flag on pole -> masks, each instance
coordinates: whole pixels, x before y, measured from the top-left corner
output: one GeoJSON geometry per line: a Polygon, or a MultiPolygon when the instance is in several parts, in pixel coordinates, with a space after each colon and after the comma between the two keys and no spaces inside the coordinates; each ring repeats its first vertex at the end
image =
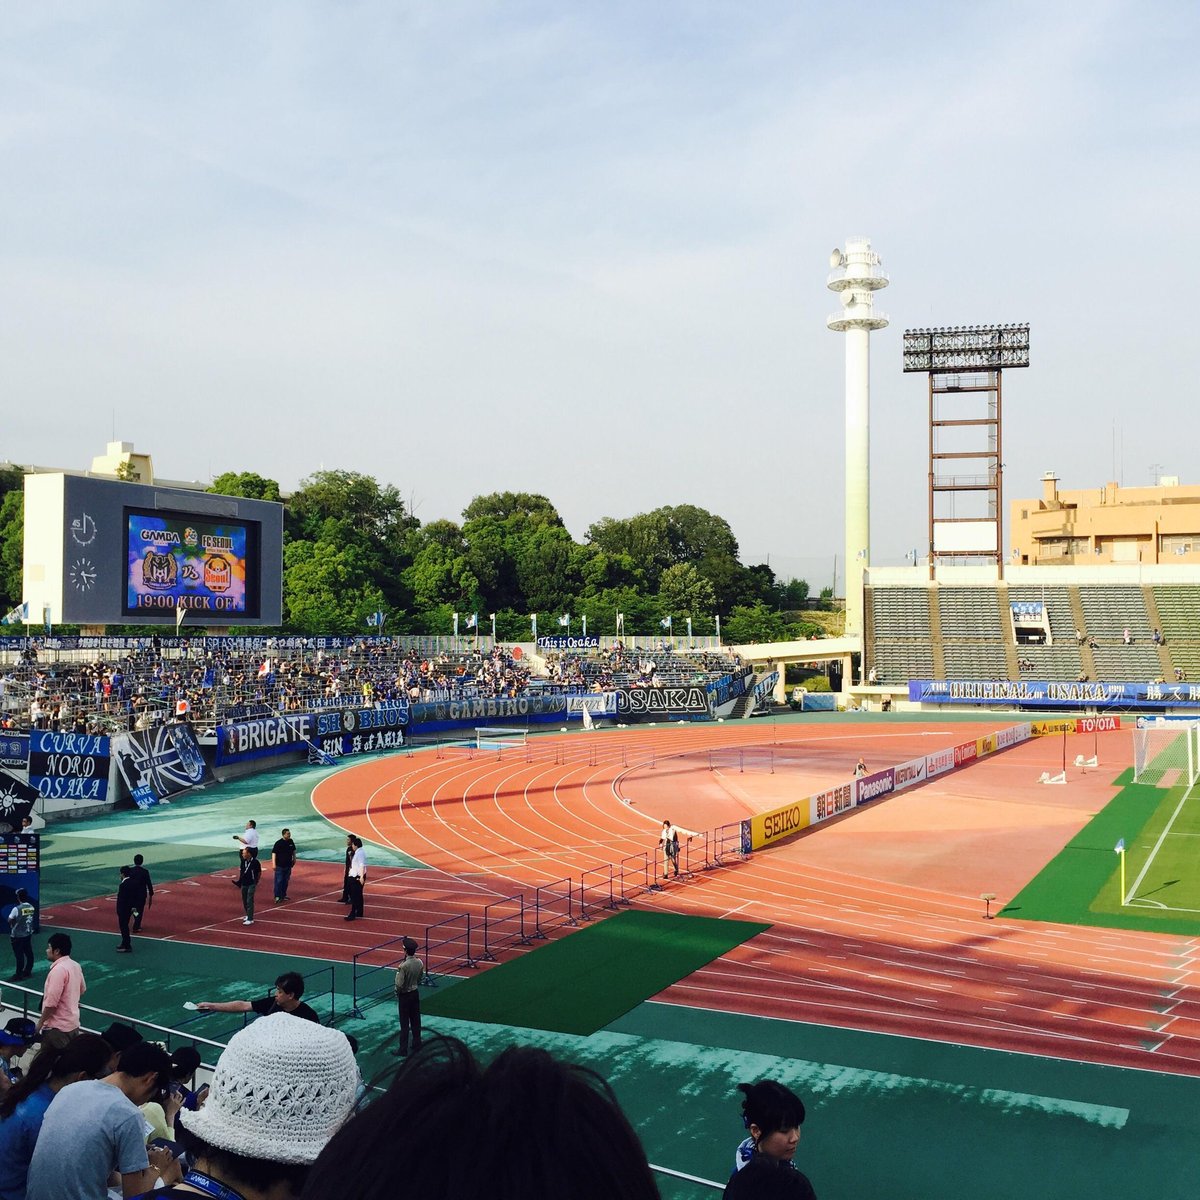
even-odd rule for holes
{"type": "Polygon", "coordinates": [[[29,601],[25,601],[15,607],[0,620],[0,624],[8,625],[20,623],[28,623],[29,615],[29,601]]]}
{"type": "Polygon", "coordinates": [[[257,673],[259,678],[267,677],[271,672],[271,665],[269,659],[264,659],[259,668],[257,673]]]}
{"type": "Polygon", "coordinates": [[[558,617],[558,624],[561,626],[569,626],[570,616],[568,612],[563,614],[558,617]]]}
{"type": "Polygon", "coordinates": [[[50,604],[45,604],[43,608],[43,618],[45,631],[48,636],[52,632],[51,609],[50,604]]]}
{"type": "Polygon", "coordinates": [[[532,636],[535,643],[537,640],[537,613],[532,613],[531,616],[532,636]]]}
{"type": "Polygon", "coordinates": [[[1114,852],[1119,853],[1123,853],[1125,850],[1125,838],[1120,838],[1114,848],[1114,852]]]}
{"type": "Polygon", "coordinates": [[[366,624],[369,626],[382,628],[385,620],[385,613],[382,611],[376,611],[367,615],[366,624]]]}
{"type": "Polygon", "coordinates": [[[177,604],[175,615],[176,631],[177,635],[186,616],[187,610],[181,599],[177,604]]]}
{"type": "Polygon", "coordinates": [[[672,626],[672,617],[668,616],[661,619],[660,624],[663,628],[670,629],[672,626]]]}
{"type": "Polygon", "coordinates": [[[468,629],[477,628],[478,622],[478,612],[474,612],[466,619],[466,628],[468,629]]]}
{"type": "Polygon", "coordinates": [[[594,729],[594,723],[589,709],[585,706],[582,710],[582,725],[585,730],[590,730],[594,729]]]}

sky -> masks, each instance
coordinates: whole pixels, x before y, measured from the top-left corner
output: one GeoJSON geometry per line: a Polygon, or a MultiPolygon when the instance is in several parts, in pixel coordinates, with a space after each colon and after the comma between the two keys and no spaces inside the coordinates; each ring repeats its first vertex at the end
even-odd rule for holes
{"type": "Polygon", "coordinates": [[[362,471],[398,488],[420,520],[456,519],[474,495],[511,489],[548,495],[578,540],[593,521],[689,502],[728,519],[746,561],[824,587],[843,554],[844,338],[824,327],[838,300],[825,286],[831,250],[852,235],[869,235],[892,282],[875,300],[892,324],[871,336],[872,562],[891,565],[928,546],[926,379],[900,372],[904,327],[1030,322],[1031,368],[1005,374],[1005,498],[1038,495],[1047,470],[1067,488],[1149,484],[1165,473],[1198,483],[1190,322],[1165,316],[1189,297],[1191,269],[1200,266],[1200,84],[1195,70],[1200,6],[1170,2],[1006,3],[558,2],[53,3],[8,7],[0,34],[0,459],[83,470],[114,436],[152,455],[158,476],[206,481],[225,471],[258,471],[290,490],[318,469],[362,471]]]}

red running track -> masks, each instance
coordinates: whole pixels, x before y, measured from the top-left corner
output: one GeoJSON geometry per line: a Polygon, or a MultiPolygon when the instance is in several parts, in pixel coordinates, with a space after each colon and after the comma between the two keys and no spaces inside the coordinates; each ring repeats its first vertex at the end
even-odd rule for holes
{"type": "MultiPolygon", "coordinates": [[[[1036,740],[820,827],[793,842],[644,894],[636,902],[683,912],[770,921],[772,928],[654,997],[660,1002],[1200,1076],[1200,1017],[1195,938],[983,918],[982,892],[995,892],[999,908],[1112,797],[1109,779],[1131,759],[1128,731],[1099,736],[1100,771],[1071,771],[1068,787],[1041,787],[1035,780],[1062,762],[1062,739],[1036,740]]],[[[240,929],[234,891],[222,877],[174,885],[197,888],[194,908],[204,919],[172,932],[181,938],[343,959],[372,944],[570,876],[653,851],[662,817],[702,831],[844,780],[861,752],[874,770],[967,739],[990,725],[874,725],[684,726],[535,738],[526,748],[493,752],[402,755],[372,760],[329,776],[314,789],[313,804],[329,820],[420,859],[425,869],[371,874],[366,921],[343,925],[338,868],[300,863],[298,901],[266,912],[252,929],[240,929]]],[[[91,923],[63,907],[58,919],[78,925],[91,923]]],[[[1094,751],[1091,737],[1067,756],[1094,751]]]]}

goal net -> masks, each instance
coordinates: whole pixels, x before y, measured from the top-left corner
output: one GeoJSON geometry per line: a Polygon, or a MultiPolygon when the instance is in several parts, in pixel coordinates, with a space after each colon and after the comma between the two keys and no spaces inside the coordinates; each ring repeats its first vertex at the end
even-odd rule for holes
{"type": "Polygon", "coordinates": [[[475,730],[476,748],[480,750],[494,750],[498,751],[509,748],[521,748],[525,746],[527,741],[527,730],[523,728],[477,727],[475,730]]]}
{"type": "Polygon", "coordinates": [[[1157,721],[1152,724],[1139,725],[1134,731],[1134,782],[1168,786],[1183,783],[1195,786],[1200,768],[1200,722],[1157,721]]]}

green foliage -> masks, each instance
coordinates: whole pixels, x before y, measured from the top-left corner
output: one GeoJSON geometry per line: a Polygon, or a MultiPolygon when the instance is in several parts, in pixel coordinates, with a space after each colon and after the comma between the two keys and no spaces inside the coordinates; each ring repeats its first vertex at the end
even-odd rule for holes
{"type": "MultiPolygon", "coordinates": [[[[737,542],[726,520],[694,505],[666,506],[624,519],[604,518],[590,528],[583,543],[575,543],[550,499],[536,493],[500,492],[475,497],[464,510],[462,524],[440,519],[423,526],[410,514],[397,488],[358,472],[335,470],[314,473],[285,501],[284,630],[307,633],[365,633],[367,615],[381,609],[388,614],[386,631],[450,634],[455,610],[460,613],[460,634],[470,611],[480,612],[480,633],[490,634],[489,612],[497,612],[497,634],[506,642],[531,638],[530,615],[537,612],[542,635],[558,632],[557,616],[570,611],[572,632],[581,632],[584,613],[591,633],[614,635],[620,612],[628,635],[658,636],[665,615],[675,618],[674,635],[682,636],[689,617],[697,637],[710,632],[719,613],[726,641],[743,642],[806,636],[818,627],[801,616],[810,589],[802,579],[780,583],[767,565],[742,566],[737,542]]],[[[8,608],[22,599],[23,469],[0,470],[0,594],[8,608]]],[[[227,471],[214,478],[211,493],[279,502],[279,482],[252,471],[227,471]]],[[[821,593],[832,608],[830,588],[821,593]]]]}
{"type": "Polygon", "coordinates": [[[6,491],[0,504],[0,592],[3,596],[3,612],[7,613],[11,608],[20,603],[23,597],[23,552],[24,496],[23,487],[6,491]]]}
{"type": "Polygon", "coordinates": [[[207,491],[211,493],[250,499],[277,502],[281,501],[281,493],[277,482],[253,472],[226,472],[217,476],[207,491]]]}
{"type": "Polygon", "coordinates": [[[731,644],[745,644],[788,640],[794,636],[793,628],[789,626],[781,614],[760,601],[756,604],[735,607],[723,624],[723,640],[731,644]]]}
{"type": "Polygon", "coordinates": [[[659,600],[663,615],[703,616],[707,618],[715,609],[716,601],[712,585],[691,563],[676,563],[665,569],[660,579],[659,600]]]}

